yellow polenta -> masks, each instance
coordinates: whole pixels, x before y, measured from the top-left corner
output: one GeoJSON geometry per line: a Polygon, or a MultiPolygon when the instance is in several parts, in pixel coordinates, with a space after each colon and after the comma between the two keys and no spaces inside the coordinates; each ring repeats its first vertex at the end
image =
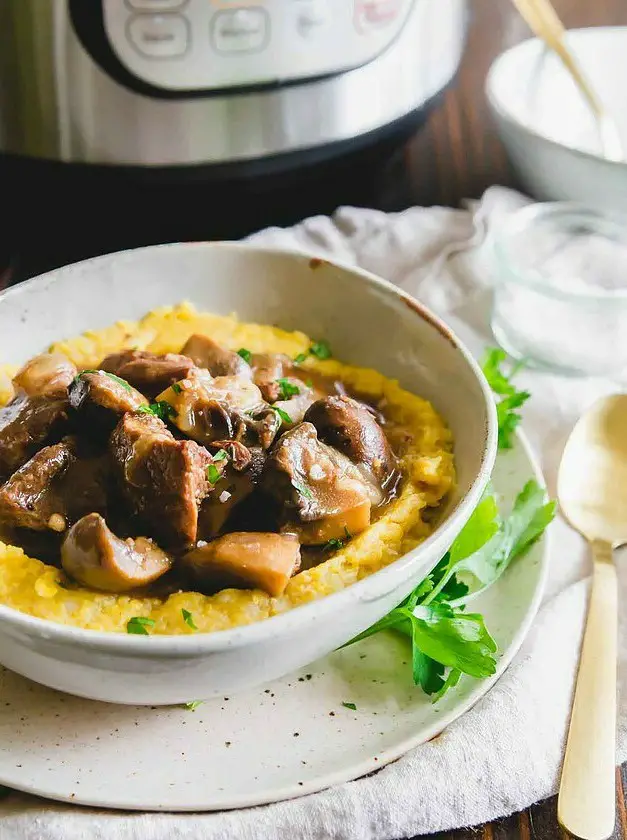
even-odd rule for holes
{"type": "MultiPolygon", "coordinates": [[[[60,586],[60,571],[26,555],[20,548],[0,543],[0,603],[41,618],[90,629],[125,633],[128,620],[134,616],[147,616],[155,621],[152,634],[182,634],[195,632],[182,619],[182,608],[191,612],[198,631],[209,632],[255,622],[348,586],[386,566],[425,538],[432,527],[421,517],[425,508],[436,506],[453,485],[454,475],[451,434],[430,404],[374,370],[345,365],[337,361],[309,358],[304,365],[339,378],[365,396],[385,400],[387,416],[405,430],[402,463],[405,479],[401,494],[377,521],[320,565],[295,575],[282,597],[273,598],[260,591],[230,589],[208,596],[193,592],[178,592],[165,599],[106,594],[84,589],[67,589],[60,586]]],[[[65,353],[80,370],[95,367],[106,354],[126,348],[144,349],[159,353],[179,351],[191,333],[205,333],[224,346],[235,350],[244,347],[254,352],[281,352],[293,356],[308,350],[310,338],[299,332],[286,332],[275,327],[239,322],[235,316],[227,317],[197,312],[190,304],[155,310],[138,322],[120,322],[108,328],[56,343],[51,349],[65,353]]],[[[16,370],[0,366],[0,405],[11,397],[11,376],[16,370]]]]}

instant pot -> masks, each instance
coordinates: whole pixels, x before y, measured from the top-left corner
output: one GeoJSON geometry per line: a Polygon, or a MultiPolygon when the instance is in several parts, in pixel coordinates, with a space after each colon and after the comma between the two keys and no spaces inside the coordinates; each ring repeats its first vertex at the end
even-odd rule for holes
{"type": "MultiPolygon", "coordinates": [[[[262,226],[293,223],[306,215],[331,212],[339,204],[381,205],[382,182],[406,140],[424,121],[433,102],[455,75],[464,45],[466,0],[0,0],[0,182],[6,220],[0,245],[7,253],[19,255],[22,276],[105,251],[165,241],[239,237],[262,226]]],[[[402,204],[403,179],[401,173],[384,202],[402,204]]]]}

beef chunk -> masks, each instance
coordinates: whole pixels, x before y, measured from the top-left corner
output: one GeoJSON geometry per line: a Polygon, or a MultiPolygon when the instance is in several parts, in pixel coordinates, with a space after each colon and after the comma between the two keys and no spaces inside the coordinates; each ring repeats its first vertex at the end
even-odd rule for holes
{"type": "Polygon", "coordinates": [[[109,355],[101,362],[100,369],[114,374],[123,379],[143,394],[151,399],[169,386],[178,381],[186,378],[194,367],[192,360],[186,356],[177,354],[158,355],[147,351],[133,350],[129,350],[109,355]]]}
{"type": "Polygon", "coordinates": [[[0,521],[6,527],[45,531],[63,532],[67,526],[90,511],[106,511],[108,481],[106,460],[101,457],[80,456],[75,439],[67,438],[58,443],[44,448],[37,453],[13,475],[0,489],[0,521]]]}
{"type": "Polygon", "coordinates": [[[176,440],[161,420],[150,414],[130,412],[122,416],[111,437],[109,447],[122,492],[131,509],[166,549],[181,550],[195,543],[197,536],[199,505],[211,486],[205,471],[213,459],[209,452],[191,440],[176,440]]]}
{"type": "Polygon", "coordinates": [[[153,582],[170,570],[173,560],[150,539],[142,537],[123,540],[111,532],[103,518],[98,513],[91,513],[78,521],[66,535],[61,548],[61,562],[63,570],[77,582],[94,589],[117,593],[125,592],[153,582]]]}
{"type": "Polygon", "coordinates": [[[22,391],[30,396],[64,397],[71,383],[77,374],[76,366],[60,353],[45,353],[37,356],[28,361],[18,372],[12,381],[17,393],[22,391]]]}
{"type": "Polygon", "coordinates": [[[250,367],[246,361],[236,353],[230,350],[223,348],[207,336],[196,334],[190,337],[182,349],[180,354],[190,358],[197,367],[208,370],[211,375],[215,377],[240,375],[250,377],[252,373],[250,367]]]}
{"type": "Polygon", "coordinates": [[[355,465],[345,456],[318,440],[314,426],[308,422],[302,424],[283,434],[271,451],[262,480],[265,491],[271,495],[285,512],[287,528],[297,533],[303,544],[319,545],[334,539],[344,539],[347,531],[352,535],[364,530],[370,524],[371,498],[372,492],[355,465]]]}
{"type": "Polygon", "coordinates": [[[182,563],[196,582],[210,592],[229,587],[244,589],[261,589],[275,598],[283,593],[291,577],[300,567],[300,544],[294,535],[284,534],[245,532],[233,532],[193,550],[182,558],[182,563]]]}
{"type": "Polygon", "coordinates": [[[148,406],[148,401],[140,392],[103,371],[86,371],[74,379],[69,389],[69,402],[77,417],[81,430],[85,429],[89,434],[109,435],[124,412],[136,410],[141,406],[148,406]]]}
{"type": "Polygon", "coordinates": [[[66,424],[68,413],[68,403],[66,398],[53,398],[45,396],[31,396],[21,393],[0,410],[0,478],[7,477],[22,465],[46,443],[61,435],[66,424]]]}
{"type": "MultiPolygon", "coordinates": [[[[208,540],[214,537],[224,528],[227,521],[237,507],[249,498],[259,484],[267,455],[259,446],[246,451],[249,456],[247,462],[240,458],[230,456],[220,480],[210,494],[204,499],[199,513],[198,539],[208,540]]],[[[226,452],[231,452],[234,445],[226,440],[223,444],[226,452]]]]}
{"type": "Polygon", "coordinates": [[[349,458],[355,464],[365,468],[383,491],[392,492],[396,486],[399,476],[397,460],[381,426],[366,405],[346,396],[329,396],[314,403],[305,414],[305,419],[316,427],[320,440],[337,449],[349,458]]]}

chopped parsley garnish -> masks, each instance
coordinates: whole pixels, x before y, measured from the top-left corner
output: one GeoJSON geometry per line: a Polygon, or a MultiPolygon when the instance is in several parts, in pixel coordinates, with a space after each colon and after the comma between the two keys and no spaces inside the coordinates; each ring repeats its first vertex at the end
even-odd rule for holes
{"type": "Polygon", "coordinates": [[[218,469],[214,464],[209,464],[206,469],[206,474],[208,479],[212,485],[216,485],[221,478],[221,473],[218,469]]]}
{"type": "Polygon", "coordinates": [[[193,618],[192,613],[187,610],[183,608],[182,611],[182,615],[183,619],[188,626],[193,630],[198,630],[198,629],[194,622],[193,618]]]}
{"type": "Polygon", "coordinates": [[[197,701],[192,701],[185,704],[185,708],[188,710],[193,711],[201,705],[203,701],[201,701],[195,700],[197,701]]]}
{"type": "Polygon", "coordinates": [[[321,360],[326,360],[331,358],[332,354],[328,341],[322,340],[321,341],[312,343],[306,353],[299,353],[294,359],[295,364],[301,364],[311,355],[321,360]]]}
{"type": "Polygon", "coordinates": [[[125,380],[115,375],[115,374],[100,370],[94,369],[87,369],[82,371],[74,378],[73,382],[77,382],[84,374],[95,374],[102,373],[123,387],[129,392],[133,391],[132,386],[125,380]]]}
{"type": "Polygon", "coordinates": [[[155,625],[155,620],[147,617],[135,616],[130,619],[127,623],[127,632],[130,634],[145,635],[149,635],[148,632],[147,627],[151,627],[155,625]]]}
{"type": "Polygon", "coordinates": [[[290,399],[293,396],[300,394],[300,388],[296,385],[292,383],[286,378],[280,378],[275,381],[279,386],[281,399],[286,400],[290,399]]]}
{"type": "Polygon", "coordinates": [[[107,376],[111,379],[116,382],[130,392],[133,390],[132,386],[125,380],[112,373],[101,371],[107,376]]]}
{"type": "Polygon", "coordinates": [[[292,424],[292,419],[288,413],[282,409],[274,405],[269,407],[276,412],[282,421],[288,424],[292,424]]]}
{"type": "Polygon", "coordinates": [[[299,494],[306,498],[310,499],[314,498],[312,492],[306,487],[296,482],[292,482],[292,486],[297,490],[299,494]]]}
{"type": "Polygon", "coordinates": [[[352,536],[350,532],[346,526],[344,528],[345,535],[345,539],[341,538],[333,538],[328,541],[325,546],[325,550],[339,550],[343,548],[346,542],[350,540],[352,536]]]}
{"type": "Polygon", "coordinates": [[[138,407],[136,410],[142,413],[148,413],[153,415],[165,422],[167,420],[171,417],[176,417],[177,413],[176,409],[166,401],[161,400],[147,406],[143,405],[138,407]]]}
{"type": "Polygon", "coordinates": [[[221,449],[214,455],[212,460],[215,462],[220,462],[225,460],[228,458],[228,454],[225,449],[221,449]]]}
{"type": "Polygon", "coordinates": [[[240,348],[237,353],[244,361],[250,364],[252,359],[252,355],[251,351],[245,348],[240,348]]]}
{"type": "Polygon", "coordinates": [[[321,360],[325,360],[330,358],[332,354],[329,344],[325,340],[321,340],[312,344],[309,350],[310,354],[316,357],[321,360]]]}
{"type": "Polygon", "coordinates": [[[502,369],[508,358],[506,352],[497,348],[492,348],[487,351],[482,367],[485,376],[494,393],[504,398],[497,402],[498,440],[499,449],[511,449],[513,445],[513,435],[522,418],[517,410],[531,397],[528,391],[518,391],[511,381],[523,365],[520,363],[512,366],[508,373],[502,369]]]}
{"type": "Polygon", "coordinates": [[[173,392],[178,395],[182,393],[182,388],[178,383],[174,383],[171,387],[172,387],[173,392]]]}
{"type": "Polygon", "coordinates": [[[355,711],[357,710],[357,708],[355,704],[351,702],[342,702],[342,706],[348,709],[355,711]]]}

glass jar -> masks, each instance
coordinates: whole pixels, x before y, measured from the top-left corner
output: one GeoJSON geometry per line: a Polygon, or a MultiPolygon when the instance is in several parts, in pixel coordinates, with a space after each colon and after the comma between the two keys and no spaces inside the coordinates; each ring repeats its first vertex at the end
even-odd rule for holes
{"type": "Polygon", "coordinates": [[[492,330],[497,341],[510,355],[532,366],[572,375],[602,375],[615,378],[627,379],[627,223],[573,204],[561,202],[529,205],[512,214],[492,233],[492,250],[495,272],[492,330]]]}

